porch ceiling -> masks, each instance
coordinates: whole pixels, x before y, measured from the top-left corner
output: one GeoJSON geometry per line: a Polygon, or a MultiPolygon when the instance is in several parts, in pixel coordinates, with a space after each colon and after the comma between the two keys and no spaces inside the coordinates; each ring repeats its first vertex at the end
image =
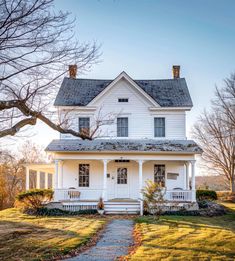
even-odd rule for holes
{"type": "Polygon", "coordinates": [[[54,163],[37,163],[39,164],[27,163],[29,164],[24,164],[25,167],[31,170],[43,172],[45,172],[49,173],[54,174],[55,168],[55,167],[54,163]]]}

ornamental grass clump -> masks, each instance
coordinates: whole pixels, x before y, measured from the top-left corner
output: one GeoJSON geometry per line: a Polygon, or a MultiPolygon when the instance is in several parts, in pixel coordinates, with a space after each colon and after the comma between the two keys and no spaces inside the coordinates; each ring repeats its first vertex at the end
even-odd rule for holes
{"type": "Polygon", "coordinates": [[[18,194],[16,198],[16,206],[24,210],[22,211],[31,211],[36,212],[38,209],[43,207],[52,200],[53,196],[53,191],[50,189],[34,189],[32,190],[31,190],[18,194]]]}
{"type": "Polygon", "coordinates": [[[161,186],[161,184],[153,182],[154,181],[148,180],[146,183],[146,185],[142,191],[144,203],[144,208],[145,212],[152,214],[156,217],[159,218],[163,211],[163,206],[166,201],[164,197],[165,195],[165,188],[161,186]]]}

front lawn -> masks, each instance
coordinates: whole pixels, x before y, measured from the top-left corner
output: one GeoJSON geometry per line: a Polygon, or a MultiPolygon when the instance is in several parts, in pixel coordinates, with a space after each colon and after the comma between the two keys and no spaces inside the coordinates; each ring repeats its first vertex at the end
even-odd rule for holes
{"type": "Polygon", "coordinates": [[[99,229],[101,229],[105,221],[104,220],[90,217],[88,218],[80,216],[54,217],[36,217],[20,213],[17,209],[8,209],[0,212],[0,260],[44,260],[61,254],[63,255],[87,242],[99,229]]]}
{"type": "Polygon", "coordinates": [[[140,217],[136,219],[136,229],[142,234],[142,242],[134,254],[130,256],[130,260],[235,260],[235,204],[229,203],[226,207],[230,207],[231,211],[229,214],[219,217],[200,217],[166,216],[162,216],[159,222],[150,217],[140,217]]]}

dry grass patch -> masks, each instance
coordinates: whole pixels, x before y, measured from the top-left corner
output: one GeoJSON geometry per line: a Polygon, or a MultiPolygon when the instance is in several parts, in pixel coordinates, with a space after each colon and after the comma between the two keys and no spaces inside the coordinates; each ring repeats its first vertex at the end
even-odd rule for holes
{"type": "Polygon", "coordinates": [[[200,217],[164,216],[160,218],[159,222],[150,217],[141,217],[136,219],[137,222],[136,227],[140,232],[142,236],[142,240],[141,245],[137,248],[135,253],[128,258],[131,260],[208,260],[235,260],[235,204],[230,204],[226,206],[231,208],[231,213],[218,217],[200,217]]]}
{"type": "Polygon", "coordinates": [[[9,210],[0,211],[0,260],[40,260],[51,259],[56,256],[66,254],[72,250],[79,247],[89,241],[94,234],[104,225],[105,220],[100,218],[76,216],[62,217],[36,217],[24,214],[23,214],[16,209],[7,209],[9,210]]]}

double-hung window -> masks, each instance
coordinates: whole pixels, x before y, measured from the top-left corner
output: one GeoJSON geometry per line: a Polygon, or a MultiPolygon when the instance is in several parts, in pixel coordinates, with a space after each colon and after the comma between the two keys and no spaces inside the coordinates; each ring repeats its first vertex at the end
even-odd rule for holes
{"type": "Polygon", "coordinates": [[[89,187],[89,179],[90,165],[88,164],[79,164],[79,187],[89,187]]]}
{"type": "Polygon", "coordinates": [[[89,136],[90,132],[90,118],[88,117],[79,117],[79,132],[81,133],[89,136]]]}
{"type": "Polygon", "coordinates": [[[117,137],[128,137],[128,118],[126,117],[119,117],[121,118],[117,118],[117,137]]]}
{"type": "Polygon", "coordinates": [[[157,137],[165,137],[165,118],[161,117],[157,117],[155,118],[154,119],[154,136],[157,137]]]}
{"type": "Polygon", "coordinates": [[[159,164],[155,164],[154,167],[154,182],[157,183],[163,187],[165,187],[165,165],[159,164]]]}

